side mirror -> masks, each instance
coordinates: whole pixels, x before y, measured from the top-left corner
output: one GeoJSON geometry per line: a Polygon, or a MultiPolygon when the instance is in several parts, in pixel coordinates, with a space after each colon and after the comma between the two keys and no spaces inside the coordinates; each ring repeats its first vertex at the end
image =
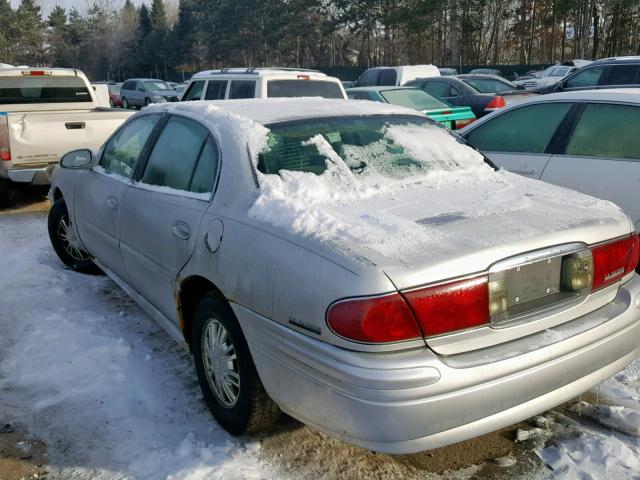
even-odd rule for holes
{"type": "Polygon", "coordinates": [[[559,92],[563,90],[564,86],[564,82],[562,81],[558,81],[560,82],[557,82],[554,88],[554,90],[555,92],[559,92]]]}
{"type": "Polygon", "coordinates": [[[68,153],[63,156],[60,161],[60,165],[62,168],[73,169],[81,169],[89,167],[92,163],[93,158],[91,150],[85,149],[81,149],[79,150],[75,150],[68,153]]]}

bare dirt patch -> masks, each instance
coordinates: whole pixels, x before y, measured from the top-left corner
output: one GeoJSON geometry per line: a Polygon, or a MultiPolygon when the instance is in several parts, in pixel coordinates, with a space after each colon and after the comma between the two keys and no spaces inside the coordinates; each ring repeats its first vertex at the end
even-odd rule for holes
{"type": "Polygon", "coordinates": [[[0,480],[47,479],[47,472],[45,467],[47,460],[47,456],[46,445],[41,441],[31,436],[23,429],[11,424],[4,423],[0,425],[0,480]]]}

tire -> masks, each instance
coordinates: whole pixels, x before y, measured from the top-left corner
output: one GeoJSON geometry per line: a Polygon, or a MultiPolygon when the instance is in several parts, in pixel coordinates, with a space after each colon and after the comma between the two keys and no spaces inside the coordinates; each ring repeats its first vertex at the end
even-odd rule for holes
{"type": "Polygon", "coordinates": [[[127,99],[123,97],[122,100],[122,108],[125,109],[129,109],[130,107],[129,103],[127,99]]]}
{"type": "Polygon", "coordinates": [[[205,400],[213,415],[221,426],[234,435],[253,433],[266,429],[276,421],[280,414],[279,408],[267,394],[260,380],[254,364],[245,338],[238,322],[229,306],[219,297],[208,295],[201,300],[196,307],[194,314],[191,345],[198,380],[205,400]],[[228,389],[221,387],[221,382],[216,382],[214,370],[233,374],[227,376],[225,383],[228,389]],[[215,332],[220,333],[220,350],[210,346],[216,341],[209,343],[210,338],[215,338],[215,332]],[[220,352],[220,356],[208,357],[207,352],[220,352]],[[237,376],[237,386],[234,384],[234,375],[237,376]],[[232,358],[225,362],[223,358],[232,358]]]}
{"type": "Polygon", "coordinates": [[[91,274],[98,274],[102,273],[92,259],[88,252],[81,248],[74,247],[69,243],[67,235],[68,230],[71,226],[66,205],[63,200],[58,200],[52,206],[49,212],[48,219],[48,231],[51,243],[57,255],[64,264],[69,268],[77,272],[91,274]]]}
{"type": "Polygon", "coordinates": [[[147,106],[151,103],[151,100],[149,98],[145,98],[144,103],[145,108],[147,106]]]}

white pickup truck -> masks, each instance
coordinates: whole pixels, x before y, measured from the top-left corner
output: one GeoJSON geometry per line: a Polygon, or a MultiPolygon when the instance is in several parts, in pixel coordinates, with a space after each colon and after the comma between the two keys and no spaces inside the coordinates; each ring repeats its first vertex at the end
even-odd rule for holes
{"type": "Polygon", "coordinates": [[[18,182],[24,184],[45,185],[49,183],[49,174],[65,152],[81,148],[95,149],[101,146],[117,127],[134,112],[104,108],[95,91],[83,73],[75,69],[39,68],[16,68],[0,69],[0,204],[4,194],[18,182]]]}

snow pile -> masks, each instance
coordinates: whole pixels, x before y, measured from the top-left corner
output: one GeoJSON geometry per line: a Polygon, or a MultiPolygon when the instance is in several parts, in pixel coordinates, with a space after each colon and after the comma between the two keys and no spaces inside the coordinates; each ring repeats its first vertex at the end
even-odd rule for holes
{"type": "Polygon", "coordinates": [[[610,428],[632,436],[640,437],[640,412],[636,410],[623,406],[595,405],[591,405],[586,402],[581,402],[573,406],[573,410],[577,413],[590,418],[610,428]]]}
{"type": "Polygon", "coordinates": [[[19,224],[1,216],[0,241],[4,253],[0,281],[3,293],[0,314],[0,397],[5,404],[15,406],[15,421],[24,422],[34,434],[46,440],[50,450],[51,463],[59,478],[94,479],[234,479],[271,478],[269,467],[259,460],[259,444],[247,444],[222,430],[207,410],[196,382],[190,356],[182,349],[107,278],[82,275],[64,269],[52,250],[46,232],[46,219],[36,216],[21,219],[19,224]]]}

